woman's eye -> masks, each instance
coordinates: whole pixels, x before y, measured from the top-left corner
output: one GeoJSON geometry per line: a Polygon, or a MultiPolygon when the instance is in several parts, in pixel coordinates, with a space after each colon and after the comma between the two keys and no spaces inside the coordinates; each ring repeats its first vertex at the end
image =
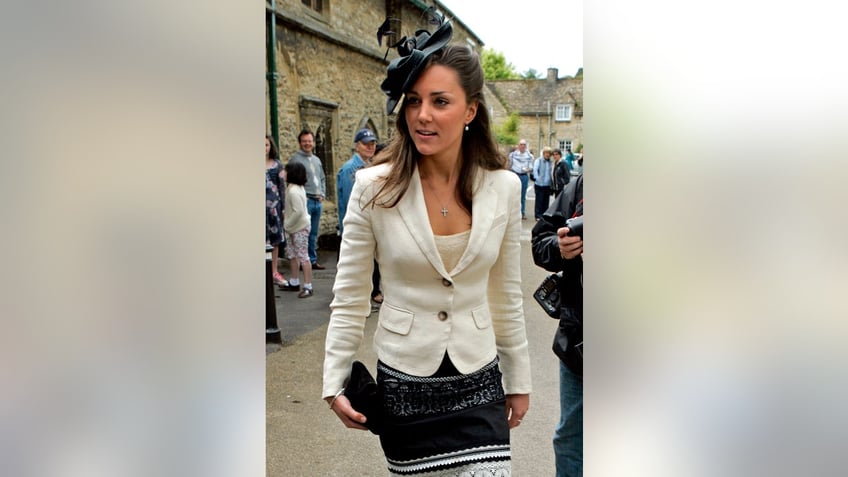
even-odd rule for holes
{"type": "Polygon", "coordinates": [[[406,101],[410,104],[416,104],[420,103],[420,98],[408,97],[406,101]]]}
{"type": "Polygon", "coordinates": [[[440,105],[444,105],[448,104],[448,103],[447,99],[441,98],[437,98],[435,102],[436,104],[440,105]]]}

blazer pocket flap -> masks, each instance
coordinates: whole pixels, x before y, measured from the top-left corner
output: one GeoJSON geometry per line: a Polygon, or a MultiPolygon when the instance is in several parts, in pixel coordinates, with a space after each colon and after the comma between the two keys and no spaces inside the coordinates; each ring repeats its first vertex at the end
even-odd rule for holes
{"type": "Polygon", "coordinates": [[[391,307],[389,304],[384,303],[380,310],[379,324],[385,329],[392,332],[403,335],[407,335],[411,331],[414,315],[412,312],[391,307]]]}
{"type": "Polygon", "coordinates": [[[488,306],[483,306],[472,310],[472,314],[475,324],[478,329],[483,329],[491,326],[491,319],[490,312],[488,306]]]}

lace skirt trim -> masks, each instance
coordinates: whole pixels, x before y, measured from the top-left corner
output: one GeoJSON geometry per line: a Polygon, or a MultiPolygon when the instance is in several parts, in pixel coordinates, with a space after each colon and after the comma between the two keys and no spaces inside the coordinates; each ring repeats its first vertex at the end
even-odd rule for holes
{"type": "Polygon", "coordinates": [[[422,377],[409,375],[377,362],[377,382],[382,392],[386,426],[380,437],[391,475],[400,476],[454,477],[510,477],[510,461],[509,430],[505,410],[505,398],[497,358],[475,372],[464,375],[458,372],[446,357],[442,367],[434,376],[422,377]]]}

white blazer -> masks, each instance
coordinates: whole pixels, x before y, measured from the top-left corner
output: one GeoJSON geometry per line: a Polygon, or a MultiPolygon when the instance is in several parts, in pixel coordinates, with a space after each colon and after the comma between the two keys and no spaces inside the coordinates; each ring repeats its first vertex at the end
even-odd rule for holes
{"type": "Polygon", "coordinates": [[[374,257],[379,264],[384,301],[380,309],[374,344],[378,359],[396,369],[415,376],[430,376],[437,370],[446,352],[457,369],[464,374],[475,371],[498,356],[506,394],[522,394],[531,392],[529,357],[522,302],[520,256],[520,180],[509,170],[481,171],[472,203],[472,225],[467,248],[453,270],[446,270],[437,249],[427,214],[419,173],[417,167],[404,197],[393,208],[363,207],[377,190],[376,177],[388,174],[389,165],[383,164],[358,171],[343,225],[344,231],[333,292],[332,311],[325,344],[323,397],[336,395],[349,373],[352,360],[364,336],[365,321],[370,313],[371,277],[374,257]]]}

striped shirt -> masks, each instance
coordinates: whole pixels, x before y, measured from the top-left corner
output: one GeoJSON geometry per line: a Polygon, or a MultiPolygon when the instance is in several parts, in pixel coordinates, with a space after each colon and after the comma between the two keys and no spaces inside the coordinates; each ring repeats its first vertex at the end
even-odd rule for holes
{"type": "Polygon", "coordinates": [[[523,154],[517,150],[509,153],[510,165],[510,169],[517,174],[524,174],[532,170],[533,160],[533,156],[526,150],[523,154]]]}

